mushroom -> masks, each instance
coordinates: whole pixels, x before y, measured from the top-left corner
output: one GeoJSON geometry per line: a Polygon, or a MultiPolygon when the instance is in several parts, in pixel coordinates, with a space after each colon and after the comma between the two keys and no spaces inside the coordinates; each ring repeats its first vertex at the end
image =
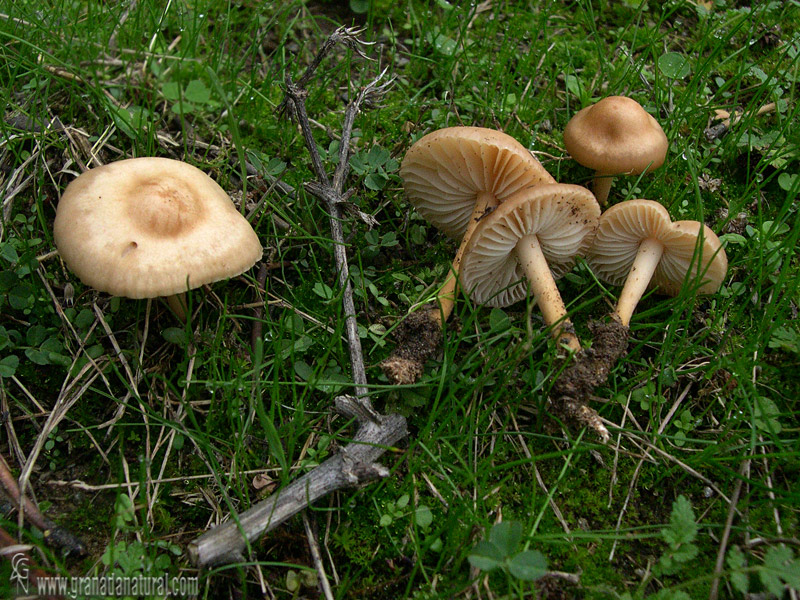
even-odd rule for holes
{"type": "Polygon", "coordinates": [[[527,297],[529,286],[542,313],[545,324],[553,327],[553,335],[563,344],[575,352],[581,349],[580,343],[568,318],[566,309],[555,282],[556,278],[567,272],[573,265],[575,256],[588,250],[600,215],[600,208],[594,196],[585,187],[569,184],[549,184],[524,189],[509,198],[475,228],[464,252],[461,276],[463,286],[475,302],[497,307],[508,306],[527,297]]]}
{"type": "Polygon", "coordinates": [[[251,267],[262,255],[263,249],[252,227],[238,211],[225,191],[207,175],[195,167],[177,160],[149,157],[117,161],[85,172],[68,185],[58,205],[54,228],[55,243],[65,263],[86,285],[113,295],[137,298],[168,297],[169,304],[180,318],[186,319],[184,292],[202,285],[237,275],[251,267]]]}
{"type": "Polygon", "coordinates": [[[666,135],[657,121],[635,100],[621,96],[610,96],[599,101],[595,104],[580,110],[568,123],[564,131],[564,144],[570,155],[580,164],[595,170],[593,189],[596,199],[605,206],[615,174],[638,174],[660,167],[664,162],[668,147],[666,135]]]}
{"type": "Polygon", "coordinates": [[[602,214],[592,247],[587,257],[589,263],[596,276],[613,285],[625,284],[613,314],[627,328],[635,308],[647,287],[656,287],[660,293],[676,296],[686,284],[695,286],[698,294],[714,294],[721,286],[727,271],[727,257],[719,239],[710,228],[696,221],[684,221],[672,222],[666,209],[660,204],[650,200],[638,199],[617,203],[602,214]]]}
{"type": "Polygon", "coordinates": [[[423,362],[436,348],[441,337],[442,324],[452,312],[457,291],[457,280],[465,245],[479,221],[512,194],[526,187],[555,181],[539,162],[515,139],[499,131],[476,127],[451,127],[432,132],[419,139],[407,152],[402,162],[400,173],[408,199],[424,217],[450,237],[462,240],[449,273],[437,296],[438,307],[408,317],[397,350],[380,365],[394,383],[414,383],[421,375],[423,362]]]}

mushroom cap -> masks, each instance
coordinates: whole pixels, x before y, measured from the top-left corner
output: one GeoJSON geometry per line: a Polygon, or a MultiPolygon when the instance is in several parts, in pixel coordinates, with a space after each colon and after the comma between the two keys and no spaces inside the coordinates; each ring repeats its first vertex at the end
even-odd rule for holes
{"type": "Polygon", "coordinates": [[[517,243],[526,236],[535,234],[554,277],[558,278],[572,268],[575,256],[583,254],[590,247],[601,210],[593,194],[584,187],[570,184],[547,184],[524,189],[511,196],[478,224],[465,249],[460,270],[461,284],[475,302],[497,307],[509,306],[529,296],[525,271],[517,260],[515,250],[517,243]]]}
{"type": "Polygon", "coordinates": [[[621,96],[610,96],[599,101],[595,104],[580,110],[568,123],[563,133],[565,147],[571,156],[580,164],[605,174],[641,173],[648,169],[655,169],[663,164],[668,148],[667,137],[659,124],[636,100],[621,96]]]}
{"type": "Polygon", "coordinates": [[[204,284],[238,275],[253,265],[262,255],[263,249],[252,227],[238,211],[225,191],[207,175],[195,167],[177,160],[150,157],[122,160],[89,170],[70,183],[59,201],[54,227],[55,243],[64,261],[85,284],[113,295],[140,298],[173,295],[204,284]]]}
{"type": "Polygon", "coordinates": [[[724,280],[727,270],[727,257],[719,239],[710,228],[696,221],[679,221],[672,224],[668,211],[660,204],[651,200],[637,199],[619,203],[606,210],[601,217],[587,260],[596,276],[613,285],[622,285],[627,278],[641,243],[644,239],[651,238],[659,240],[663,245],[663,254],[650,282],[650,287],[657,287],[660,293],[674,296],[679,293],[687,277],[703,281],[696,291],[704,295],[716,292],[724,280]],[[698,239],[703,235],[698,256],[698,239]]]}
{"type": "Polygon", "coordinates": [[[424,136],[411,146],[403,159],[400,172],[408,199],[426,219],[453,239],[460,239],[465,232],[479,193],[490,192],[500,202],[522,188],[543,183],[555,183],[554,179],[534,157],[516,140],[507,134],[491,129],[476,127],[451,127],[435,131],[424,136]]]}

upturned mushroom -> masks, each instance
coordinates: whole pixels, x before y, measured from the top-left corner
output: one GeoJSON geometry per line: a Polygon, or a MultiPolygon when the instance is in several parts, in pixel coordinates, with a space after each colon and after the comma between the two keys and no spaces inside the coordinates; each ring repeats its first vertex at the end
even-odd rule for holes
{"type": "Polygon", "coordinates": [[[647,287],[655,287],[659,293],[676,296],[686,284],[700,294],[714,294],[720,287],[726,275],[728,261],[720,240],[709,227],[695,221],[671,221],[669,214],[661,204],[648,200],[638,199],[623,202],[613,206],[603,213],[591,248],[587,256],[590,267],[598,277],[613,285],[624,285],[613,315],[627,328],[635,308],[647,287]]]}
{"type": "Polygon", "coordinates": [[[441,338],[442,323],[447,320],[453,309],[457,291],[458,275],[466,243],[480,220],[517,191],[527,187],[556,182],[539,162],[515,139],[499,131],[476,127],[452,127],[435,131],[422,137],[408,151],[402,162],[400,172],[407,198],[423,216],[450,237],[462,240],[450,271],[436,298],[436,307],[411,314],[403,324],[397,349],[380,365],[391,382],[403,384],[413,383],[421,376],[423,363],[435,350],[441,338]]]}
{"type": "Polygon", "coordinates": [[[172,308],[180,318],[185,319],[185,300],[178,297],[188,290],[242,273],[261,258],[262,247],[250,224],[237,210],[226,192],[206,174],[192,165],[171,159],[149,157],[117,161],[85,172],[69,184],[58,205],[54,228],[55,243],[63,260],[84,284],[109,294],[133,298],[147,298],[166,296],[172,308]]]}
{"type": "Polygon", "coordinates": [[[664,162],[668,148],[667,138],[659,123],[635,100],[622,96],[610,96],[599,101],[595,104],[580,110],[568,123],[564,131],[564,144],[570,155],[580,164],[595,170],[592,190],[600,204],[605,205],[615,176],[621,174],[640,174],[660,167],[664,162]]]}
{"type": "Polygon", "coordinates": [[[594,196],[585,187],[568,184],[549,184],[524,189],[513,195],[478,224],[468,242],[463,255],[461,277],[463,287],[475,302],[497,307],[509,306],[527,297],[530,289],[542,313],[544,323],[552,328],[552,333],[560,343],[575,351],[582,349],[554,280],[573,267],[575,256],[584,253],[590,247],[600,214],[600,208],[594,196]]]}

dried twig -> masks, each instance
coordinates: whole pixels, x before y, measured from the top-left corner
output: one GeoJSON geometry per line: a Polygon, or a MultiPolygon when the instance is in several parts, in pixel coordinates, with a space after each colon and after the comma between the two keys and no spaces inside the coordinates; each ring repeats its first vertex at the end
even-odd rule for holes
{"type": "Polygon", "coordinates": [[[719,593],[719,585],[720,579],[724,566],[725,556],[738,501],[739,499],[745,474],[749,467],[751,460],[750,456],[742,463],[732,496],[726,521],[716,560],[711,588],[709,596],[709,600],[716,600],[719,593]]]}
{"type": "Polygon", "coordinates": [[[311,552],[314,565],[317,573],[320,586],[326,600],[333,600],[334,597],[325,571],[320,552],[319,545],[307,514],[304,512],[302,516],[304,527],[311,552]]]}
{"type": "Polygon", "coordinates": [[[27,521],[42,531],[45,540],[49,545],[61,548],[72,554],[81,555],[86,553],[85,546],[81,540],[63,527],[59,526],[42,514],[30,500],[22,495],[16,480],[13,476],[4,458],[0,454],[0,483],[7,493],[10,499],[21,512],[27,521]]]}
{"type": "MultiPolygon", "coordinates": [[[[734,125],[741,121],[743,115],[743,111],[735,111],[732,113],[722,109],[715,110],[715,117],[722,120],[715,125],[708,127],[704,133],[707,140],[710,141],[723,137],[730,129],[734,125]]],[[[777,104],[773,101],[758,108],[752,115],[757,116],[774,112],[777,108],[777,104]]]]}
{"type": "Polygon", "coordinates": [[[342,205],[354,193],[343,189],[348,172],[351,135],[356,116],[362,108],[374,106],[391,81],[382,82],[385,71],[358,93],[346,108],[337,166],[331,182],[319,155],[305,105],[306,92],[305,87],[324,58],[337,43],[342,43],[362,57],[361,43],[357,38],[358,30],[339,28],[328,38],[303,76],[295,83],[287,76],[287,94],[278,111],[294,116],[299,125],[309,151],[317,181],[305,184],[306,189],[324,202],[330,216],[331,235],[334,245],[334,256],[342,298],[350,357],[356,396],[340,396],[335,399],[336,409],[340,414],[357,420],[359,427],[351,442],[337,454],[275,494],[255,505],[248,510],[199,537],[189,545],[189,554],[196,566],[205,566],[241,560],[250,542],[276,527],[317,500],[336,490],[359,485],[388,475],[389,471],[375,461],[392,445],[407,435],[406,420],[400,415],[381,415],[375,411],[367,395],[367,379],[358,331],[344,239],[342,205]]]}

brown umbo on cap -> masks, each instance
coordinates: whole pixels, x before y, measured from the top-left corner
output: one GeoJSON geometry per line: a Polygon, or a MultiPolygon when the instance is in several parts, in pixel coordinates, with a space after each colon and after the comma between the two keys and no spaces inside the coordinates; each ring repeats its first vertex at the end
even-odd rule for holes
{"type": "Polygon", "coordinates": [[[668,148],[668,141],[662,127],[636,100],[622,96],[610,96],[599,101],[595,104],[580,110],[568,123],[564,131],[564,144],[570,155],[580,164],[595,170],[595,194],[600,203],[605,204],[614,174],[637,174],[660,167],[664,162],[668,148]]]}
{"type": "Polygon", "coordinates": [[[226,192],[207,175],[195,167],[176,160],[150,157],[123,160],[89,170],[70,183],[59,202],[54,227],[55,243],[65,263],[86,285],[113,295],[137,298],[175,295],[198,286],[241,274],[262,257],[262,247],[250,224],[237,210],[226,192]]]}

